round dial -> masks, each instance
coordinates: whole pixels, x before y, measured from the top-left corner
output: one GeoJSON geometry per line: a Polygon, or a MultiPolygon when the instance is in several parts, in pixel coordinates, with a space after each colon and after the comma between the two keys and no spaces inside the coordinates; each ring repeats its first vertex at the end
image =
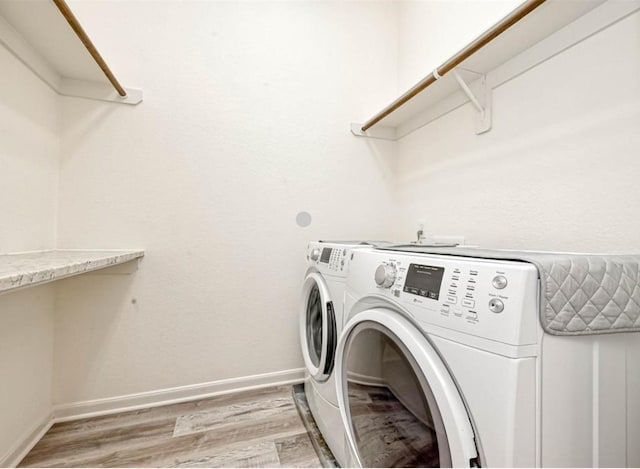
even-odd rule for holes
{"type": "Polygon", "coordinates": [[[501,275],[500,275],[493,277],[492,283],[493,287],[497,289],[503,289],[507,286],[508,282],[505,276],[501,275]]]}
{"type": "Polygon", "coordinates": [[[504,309],[504,303],[499,299],[491,299],[489,303],[489,309],[494,313],[501,313],[504,309]]]}
{"type": "Polygon", "coordinates": [[[395,283],[396,275],[396,271],[395,266],[387,264],[382,264],[376,269],[375,276],[375,281],[377,285],[384,288],[388,288],[395,283]]]}
{"type": "Polygon", "coordinates": [[[311,251],[310,256],[311,260],[315,261],[319,259],[320,255],[320,250],[317,248],[315,248],[311,251]]]}

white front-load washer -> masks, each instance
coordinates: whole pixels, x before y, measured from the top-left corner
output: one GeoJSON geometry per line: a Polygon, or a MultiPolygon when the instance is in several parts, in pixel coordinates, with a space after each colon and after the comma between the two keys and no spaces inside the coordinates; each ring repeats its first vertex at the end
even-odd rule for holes
{"type": "Polygon", "coordinates": [[[344,449],[334,452],[343,467],[533,467],[537,466],[568,467],[631,466],[640,464],[640,404],[640,333],[594,335],[583,337],[558,337],[543,333],[539,323],[538,298],[540,289],[537,269],[529,263],[378,250],[354,253],[345,295],[345,325],[337,346],[335,371],[342,430],[334,429],[346,439],[344,449]]]}
{"type": "Polygon", "coordinates": [[[344,291],[352,253],[364,250],[369,250],[386,243],[380,242],[350,241],[327,242],[323,241],[315,241],[308,244],[306,257],[307,269],[302,289],[300,312],[300,336],[302,353],[306,368],[305,393],[311,411],[321,433],[336,458],[342,457],[338,452],[344,450],[344,439],[337,399],[334,370],[336,345],[343,326],[344,291]]]}

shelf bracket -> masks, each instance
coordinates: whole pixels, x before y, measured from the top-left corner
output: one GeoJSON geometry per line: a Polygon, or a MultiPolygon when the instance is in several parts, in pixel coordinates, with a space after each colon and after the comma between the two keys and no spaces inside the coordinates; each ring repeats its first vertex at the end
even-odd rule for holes
{"type": "Polygon", "coordinates": [[[362,129],[363,124],[359,123],[351,123],[351,133],[356,136],[384,140],[388,140],[393,141],[397,140],[396,129],[391,127],[381,126],[379,125],[364,132],[362,129]]]}
{"type": "Polygon", "coordinates": [[[492,92],[491,88],[487,83],[486,75],[478,72],[460,68],[452,69],[452,73],[463,92],[464,92],[478,112],[478,117],[476,125],[476,134],[481,134],[490,130],[492,126],[492,92]],[[471,85],[467,84],[458,71],[463,70],[472,73],[478,77],[471,85]],[[477,91],[472,90],[472,85],[477,91]]]}

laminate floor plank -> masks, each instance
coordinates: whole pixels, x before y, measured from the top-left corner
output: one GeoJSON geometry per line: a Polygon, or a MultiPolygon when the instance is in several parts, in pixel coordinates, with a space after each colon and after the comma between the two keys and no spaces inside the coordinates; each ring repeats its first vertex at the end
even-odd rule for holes
{"type": "Polygon", "coordinates": [[[46,435],[51,439],[60,434],[64,440],[75,434],[85,435],[89,432],[96,431],[101,432],[110,428],[121,428],[130,425],[134,426],[146,422],[162,421],[191,413],[195,413],[219,407],[258,401],[267,401],[287,396],[290,392],[290,386],[278,386],[229,394],[175,404],[148,408],[90,418],[58,423],[53,426],[46,435]]]}
{"type": "Polygon", "coordinates": [[[249,425],[245,423],[227,426],[208,431],[175,437],[160,441],[149,447],[119,451],[74,462],[64,466],[93,467],[166,467],[191,459],[217,455],[228,445],[241,442],[250,446],[269,439],[288,436],[300,432],[302,425],[297,415],[290,414],[264,420],[253,422],[249,425]]]}
{"type": "Polygon", "coordinates": [[[52,464],[56,461],[74,460],[78,455],[86,455],[107,453],[111,451],[144,447],[155,441],[171,438],[173,434],[175,423],[175,419],[158,423],[145,423],[133,427],[113,428],[100,432],[95,431],[87,435],[74,435],[68,439],[58,438],[51,442],[45,435],[22,461],[20,466],[47,466],[50,460],[52,464]]]}
{"type": "Polygon", "coordinates": [[[290,386],[277,386],[182,403],[60,423],[53,426],[22,461],[18,467],[297,467],[321,467],[320,462],[315,453],[293,400],[290,386]]]}
{"type": "Polygon", "coordinates": [[[296,435],[275,440],[275,444],[280,462],[283,467],[321,467],[322,465],[311,441],[309,434],[306,432],[296,434],[296,435]]]}
{"type": "Polygon", "coordinates": [[[289,392],[288,395],[267,400],[251,401],[233,404],[202,411],[195,413],[179,416],[175,425],[174,436],[179,436],[209,430],[222,425],[228,425],[232,423],[254,420],[266,417],[275,416],[285,411],[295,409],[293,400],[289,392]]]}
{"type": "Polygon", "coordinates": [[[190,468],[207,467],[217,468],[222,467],[240,467],[244,468],[261,467],[281,467],[281,464],[275,443],[271,441],[265,441],[252,446],[230,447],[222,448],[214,455],[192,458],[178,461],[168,467],[190,468]]]}
{"type": "Polygon", "coordinates": [[[277,438],[287,437],[304,431],[304,427],[296,411],[292,409],[274,416],[220,426],[212,430],[174,437],[170,434],[164,437],[146,441],[134,446],[124,444],[120,447],[106,447],[98,445],[92,448],[70,454],[66,451],[59,452],[53,451],[47,454],[39,454],[35,457],[27,456],[21,466],[42,467],[168,467],[195,458],[217,455],[226,446],[233,444],[243,444],[250,446],[277,438]]]}

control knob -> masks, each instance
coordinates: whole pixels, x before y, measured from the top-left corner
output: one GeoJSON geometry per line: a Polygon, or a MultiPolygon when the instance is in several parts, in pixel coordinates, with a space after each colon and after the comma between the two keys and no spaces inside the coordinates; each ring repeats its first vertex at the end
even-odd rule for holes
{"type": "Polygon", "coordinates": [[[502,275],[498,275],[493,278],[492,283],[493,287],[497,289],[504,289],[508,284],[506,277],[502,275]]]}
{"type": "Polygon", "coordinates": [[[378,286],[384,288],[388,288],[393,285],[396,279],[396,271],[395,266],[387,264],[382,264],[376,269],[375,276],[375,281],[378,286]]]}
{"type": "Polygon", "coordinates": [[[320,255],[320,250],[317,248],[315,248],[311,251],[310,256],[311,260],[315,261],[319,259],[320,255]]]}
{"type": "Polygon", "coordinates": [[[498,314],[503,312],[504,308],[504,303],[499,299],[491,299],[489,303],[489,309],[494,313],[498,314]]]}

